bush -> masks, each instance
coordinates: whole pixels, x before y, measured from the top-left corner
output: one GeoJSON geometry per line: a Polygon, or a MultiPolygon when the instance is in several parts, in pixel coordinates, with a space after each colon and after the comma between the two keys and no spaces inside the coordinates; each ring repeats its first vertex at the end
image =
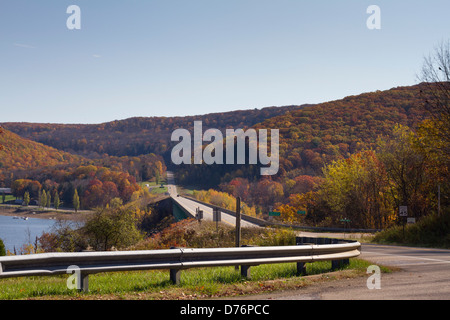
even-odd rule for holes
{"type": "Polygon", "coordinates": [[[6,254],[6,249],[2,239],[0,239],[0,256],[5,256],[6,254]]]}
{"type": "MultiPolygon", "coordinates": [[[[196,221],[187,219],[174,224],[160,232],[136,244],[132,249],[137,250],[165,249],[176,246],[179,247],[199,248],[228,247],[235,247],[235,228],[220,223],[217,230],[215,222],[202,221],[201,225],[196,221]]],[[[280,229],[258,228],[242,228],[241,233],[241,245],[273,246],[290,245],[295,245],[295,234],[292,230],[280,229]]]]}
{"type": "Polygon", "coordinates": [[[446,248],[450,248],[450,214],[446,213],[441,216],[437,216],[436,214],[431,214],[423,218],[415,224],[405,226],[403,235],[403,226],[396,226],[385,230],[379,233],[374,237],[373,241],[380,243],[390,243],[414,245],[446,248]]]}
{"type": "Polygon", "coordinates": [[[114,209],[100,209],[91,216],[86,222],[81,231],[89,244],[95,251],[104,251],[111,250],[113,247],[117,249],[123,249],[136,243],[144,237],[136,227],[137,221],[132,212],[128,212],[124,207],[119,207],[114,209]]]}

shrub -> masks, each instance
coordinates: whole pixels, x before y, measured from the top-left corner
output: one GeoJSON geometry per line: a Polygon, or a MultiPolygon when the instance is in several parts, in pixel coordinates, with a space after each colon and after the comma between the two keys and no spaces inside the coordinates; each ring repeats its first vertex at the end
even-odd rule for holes
{"type": "Polygon", "coordinates": [[[374,237],[373,241],[381,243],[392,243],[426,246],[448,248],[450,247],[450,214],[446,213],[441,216],[435,214],[431,214],[423,218],[415,224],[410,225],[406,225],[403,232],[403,226],[396,226],[385,230],[379,233],[374,237]]]}
{"type": "MultiPolygon", "coordinates": [[[[197,221],[191,220],[183,220],[174,224],[160,232],[140,242],[131,248],[134,250],[141,250],[164,249],[176,246],[180,247],[201,248],[224,247],[235,247],[235,228],[220,223],[218,229],[215,222],[202,221],[201,226],[197,221]]],[[[263,228],[242,228],[241,233],[241,245],[273,246],[290,245],[295,245],[295,234],[292,230],[263,228]]]]}
{"type": "Polygon", "coordinates": [[[0,239],[0,256],[5,256],[6,254],[6,249],[2,239],[0,239]]]}

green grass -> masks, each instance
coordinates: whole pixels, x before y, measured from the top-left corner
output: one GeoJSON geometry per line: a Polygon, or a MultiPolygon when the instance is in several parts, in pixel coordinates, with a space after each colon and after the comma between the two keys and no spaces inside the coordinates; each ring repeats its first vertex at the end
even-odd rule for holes
{"type": "Polygon", "coordinates": [[[160,186],[162,184],[167,184],[167,183],[166,179],[161,179],[159,184],[156,183],[156,181],[145,181],[139,182],[139,185],[142,187],[146,187],[147,183],[150,187],[155,186],[160,186]]]}
{"type": "Polygon", "coordinates": [[[168,188],[166,186],[162,187],[164,188],[158,187],[151,189],[151,194],[160,194],[168,192],[168,188]]]}
{"type": "MultiPolygon", "coordinates": [[[[5,195],[5,203],[9,201],[12,201],[17,200],[15,199],[17,198],[12,195],[5,195]]],[[[3,204],[3,198],[1,194],[0,195],[0,203],[3,204]]]]}
{"type": "Polygon", "coordinates": [[[151,194],[162,194],[168,192],[167,186],[167,183],[165,179],[162,179],[158,185],[155,181],[144,181],[139,183],[139,184],[142,188],[146,188],[148,184],[149,187],[153,187],[154,188],[150,189],[151,194]],[[163,189],[159,186],[164,185],[163,189]]]}
{"type": "MultiPolygon", "coordinates": [[[[183,270],[179,286],[170,283],[168,270],[104,273],[89,276],[89,293],[81,293],[67,288],[66,283],[69,275],[44,277],[13,278],[0,280],[0,299],[4,300],[19,299],[138,299],[156,299],[203,298],[235,296],[245,294],[252,294],[284,289],[289,289],[301,287],[311,282],[310,276],[325,274],[327,277],[320,277],[314,281],[339,277],[340,272],[345,272],[345,277],[362,275],[371,263],[358,259],[350,259],[350,265],[339,272],[330,272],[331,261],[307,263],[307,277],[296,276],[296,263],[260,265],[251,268],[251,280],[244,278],[232,267],[220,267],[183,270]]],[[[381,272],[389,272],[388,268],[381,272]]]]}

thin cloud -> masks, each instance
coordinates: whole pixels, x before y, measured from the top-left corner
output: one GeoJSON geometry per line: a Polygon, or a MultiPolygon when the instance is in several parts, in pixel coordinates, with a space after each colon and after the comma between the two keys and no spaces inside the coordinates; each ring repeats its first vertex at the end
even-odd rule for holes
{"type": "Polygon", "coordinates": [[[35,49],[36,47],[31,45],[19,43],[13,43],[14,46],[24,48],[31,49],[35,49]]]}
{"type": "Polygon", "coordinates": [[[94,54],[93,57],[96,58],[100,58],[103,56],[96,54],[94,54]]]}

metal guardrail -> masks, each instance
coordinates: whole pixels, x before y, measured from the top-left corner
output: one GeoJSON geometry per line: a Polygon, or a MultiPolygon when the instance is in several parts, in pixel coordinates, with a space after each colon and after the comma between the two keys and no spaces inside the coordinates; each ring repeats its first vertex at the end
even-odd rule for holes
{"type": "MultiPolygon", "coordinates": [[[[219,208],[221,212],[227,213],[228,214],[234,217],[236,216],[236,212],[231,210],[220,207],[200,200],[194,198],[189,196],[183,195],[179,196],[187,199],[193,201],[211,208],[219,208]]],[[[264,220],[254,217],[241,213],[241,219],[250,223],[260,226],[269,226],[272,224],[264,220]]]]}
{"type": "Polygon", "coordinates": [[[169,269],[171,282],[179,283],[181,270],[191,268],[225,266],[241,266],[241,274],[246,277],[250,277],[250,266],[265,264],[297,262],[297,269],[299,274],[304,274],[304,263],[327,260],[342,261],[360,255],[360,242],[350,243],[317,245],[312,244],[289,246],[255,247],[225,248],[202,248],[198,249],[178,248],[165,250],[127,251],[95,252],[67,253],[50,253],[16,256],[0,257],[0,278],[36,276],[46,276],[70,273],[69,268],[76,267],[79,271],[78,290],[88,291],[88,275],[93,274],[107,272],[164,269],[169,269]]]}
{"type": "MultiPolygon", "coordinates": [[[[263,227],[268,226],[275,226],[306,230],[312,231],[327,232],[346,232],[350,233],[354,232],[373,233],[383,231],[380,229],[372,229],[350,228],[324,227],[302,226],[301,225],[289,224],[278,222],[272,222],[261,219],[247,215],[241,213],[241,218],[246,221],[263,227]]],[[[186,195],[180,195],[180,196],[212,208],[217,207],[222,211],[230,215],[235,216],[235,212],[231,210],[227,209],[205,202],[186,195]]]]}

